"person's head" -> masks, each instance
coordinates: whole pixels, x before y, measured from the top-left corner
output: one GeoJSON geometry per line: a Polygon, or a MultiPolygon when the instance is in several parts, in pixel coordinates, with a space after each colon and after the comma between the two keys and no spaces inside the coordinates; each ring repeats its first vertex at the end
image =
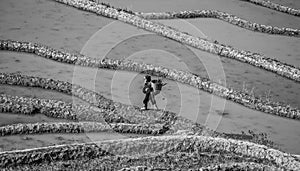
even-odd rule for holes
{"type": "Polygon", "coordinates": [[[146,75],[144,78],[145,82],[150,82],[151,80],[151,76],[150,75],[146,75]]]}

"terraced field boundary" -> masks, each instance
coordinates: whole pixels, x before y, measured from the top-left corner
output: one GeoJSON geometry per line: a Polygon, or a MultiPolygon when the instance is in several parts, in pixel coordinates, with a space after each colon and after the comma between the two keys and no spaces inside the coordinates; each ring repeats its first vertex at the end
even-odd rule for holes
{"type": "MultiPolygon", "coordinates": [[[[234,162],[232,163],[220,164],[197,168],[193,168],[194,171],[220,171],[221,169],[224,170],[239,170],[256,171],[275,170],[280,170],[280,168],[273,166],[266,165],[264,164],[260,164],[252,162],[234,162]]],[[[119,171],[138,171],[142,170],[146,171],[163,170],[172,170],[172,168],[160,167],[141,166],[135,166],[131,167],[119,169],[119,171]]]]}
{"type": "Polygon", "coordinates": [[[131,121],[131,123],[140,123],[144,120],[151,120],[153,121],[158,118],[163,117],[165,118],[161,122],[169,120],[174,121],[176,120],[176,114],[166,111],[159,110],[155,111],[142,111],[137,107],[123,104],[107,99],[100,94],[82,87],[78,85],[63,81],[56,80],[45,78],[36,77],[17,74],[6,74],[0,73],[0,84],[15,85],[29,87],[37,87],[45,89],[57,91],[63,93],[77,97],[101,109],[105,110],[110,109],[110,113],[117,113],[121,115],[126,113],[126,119],[131,121]]]}
{"type": "Polygon", "coordinates": [[[240,0],[243,1],[249,2],[260,6],[261,6],[272,9],[278,11],[292,15],[297,16],[299,17],[300,15],[300,11],[299,9],[295,9],[288,7],[275,3],[272,2],[267,0],[268,1],[262,0],[240,0]]]}
{"type": "MultiPolygon", "coordinates": [[[[74,84],[67,82],[44,78],[29,76],[22,75],[18,74],[6,74],[0,73],[0,84],[15,85],[19,86],[32,87],[37,87],[50,90],[53,90],[77,97],[101,109],[110,109],[111,115],[116,114],[114,113],[121,115],[126,121],[128,120],[132,123],[142,123],[144,122],[149,125],[151,124],[158,123],[164,124],[162,128],[164,130],[168,130],[171,126],[172,128],[169,133],[173,133],[179,130],[186,130],[195,129],[194,133],[202,133],[202,131],[208,135],[214,136],[221,135],[221,134],[211,130],[189,120],[179,116],[172,112],[161,110],[155,110],[142,111],[137,107],[116,102],[110,100],[97,93],[74,84]],[[100,100],[94,100],[95,99],[102,99],[100,100]]],[[[5,103],[3,103],[4,108],[5,108],[5,103]]]]}
{"type": "Polygon", "coordinates": [[[174,150],[177,152],[186,152],[199,154],[203,152],[218,153],[226,154],[226,153],[246,156],[269,161],[274,167],[282,167],[289,170],[300,170],[300,162],[294,157],[289,154],[273,149],[271,149],[265,146],[243,141],[229,139],[206,137],[208,136],[160,136],[158,137],[147,137],[131,139],[127,139],[103,141],[96,143],[90,143],[54,146],[32,149],[20,150],[5,152],[0,152],[0,166],[3,167],[15,165],[26,164],[46,162],[51,160],[55,161],[60,160],[62,161],[67,160],[78,159],[86,157],[92,158],[111,155],[107,153],[113,151],[115,155],[119,155],[136,156],[148,154],[159,154],[174,150]]]}
{"type": "MultiPolygon", "coordinates": [[[[82,122],[76,123],[72,122],[70,123],[44,123],[26,124],[8,125],[10,126],[0,127],[0,131],[3,137],[4,136],[18,134],[24,134],[47,133],[59,133],[63,132],[68,133],[94,132],[96,131],[98,132],[107,131],[111,127],[113,128],[108,131],[113,130],[117,132],[125,133],[148,134],[157,135],[165,133],[164,128],[161,129],[160,124],[154,124],[149,126],[141,125],[124,124],[120,123],[109,124],[109,126],[105,125],[101,123],[86,122],[82,122]]],[[[25,102],[29,102],[34,98],[27,98],[21,97],[19,98],[15,96],[1,95],[1,96],[7,98],[0,100],[2,103],[0,106],[7,106],[4,104],[11,104],[11,100],[7,97],[10,97],[19,103],[20,101],[24,104],[19,104],[16,106],[24,106],[25,102]]],[[[52,106],[45,102],[43,103],[39,103],[40,107],[45,105],[49,107],[52,106]]],[[[61,103],[56,103],[50,108],[55,107],[62,105],[61,103]]],[[[50,156],[51,161],[54,160],[50,156]]],[[[34,168],[36,166],[29,166],[34,168]]],[[[36,99],[32,100],[36,102],[36,99]]],[[[28,83],[32,85],[29,81],[28,83]]],[[[21,109],[17,111],[22,111],[21,109]]],[[[200,131],[195,131],[194,133],[200,131]]],[[[49,100],[50,102],[53,100],[49,100]]],[[[29,113],[32,114],[34,113],[29,113]]]]}
{"type": "Polygon", "coordinates": [[[0,112],[21,114],[28,115],[32,115],[35,113],[41,113],[48,117],[59,119],[66,119],[73,122],[63,122],[24,124],[18,124],[8,125],[0,127],[0,136],[23,134],[53,133],[72,133],[95,132],[115,131],[121,133],[149,134],[154,135],[162,134],[169,130],[168,127],[165,127],[164,122],[160,123],[154,123],[148,124],[141,121],[138,123],[131,122],[119,115],[112,114],[108,115],[107,113],[100,110],[95,110],[91,107],[79,105],[74,105],[60,101],[54,100],[22,97],[0,94],[0,112]]]}
{"type": "Polygon", "coordinates": [[[0,127],[0,136],[18,135],[31,134],[35,134],[54,133],[74,133],[95,132],[107,132],[112,130],[108,124],[105,124],[97,122],[44,122],[40,123],[23,123],[8,125],[0,127]]]}
{"type": "MultiPolygon", "coordinates": [[[[192,86],[201,90],[205,91],[255,110],[275,115],[300,120],[300,110],[289,105],[282,103],[264,100],[249,93],[235,90],[226,87],[195,74],[188,72],[165,68],[166,67],[156,66],[149,64],[140,63],[128,60],[105,59],[101,60],[84,56],[79,54],[73,54],[53,49],[47,46],[34,43],[5,40],[0,40],[0,46],[1,50],[6,50],[20,52],[32,53],[45,58],[53,60],[58,62],[82,66],[115,70],[122,70],[134,72],[143,73],[166,78],[178,82],[192,86]]],[[[0,74],[0,84],[9,84],[27,86],[32,86],[31,84],[38,87],[55,90],[78,97],[102,109],[114,111],[115,106],[111,104],[118,104],[110,100],[105,98],[101,95],[81,87],[77,85],[73,85],[70,83],[43,78],[37,78],[11,74],[0,74]]],[[[136,106],[134,110],[138,111],[136,106]]],[[[131,119],[135,120],[132,116],[131,119]]]]}
{"type": "Polygon", "coordinates": [[[119,115],[114,113],[109,113],[108,111],[101,109],[97,109],[92,106],[88,106],[69,103],[57,100],[33,98],[14,96],[4,94],[0,94],[0,112],[22,114],[31,116],[38,113],[42,114],[48,117],[60,119],[64,119],[76,121],[92,121],[104,123],[134,123],[130,121],[119,115]]]}
{"type": "Polygon", "coordinates": [[[214,10],[196,10],[192,11],[186,11],[172,12],[146,13],[136,12],[135,14],[145,19],[151,20],[158,19],[181,19],[202,18],[212,18],[221,20],[240,27],[246,29],[257,32],[270,34],[279,35],[290,36],[299,37],[300,35],[300,31],[299,29],[287,28],[281,28],[274,26],[265,25],[251,22],[231,14],[229,14],[225,12],[214,10]]]}
{"type": "MultiPolygon", "coordinates": [[[[271,34],[288,36],[292,36],[299,37],[300,35],[300,30],[295,28],[281,28],[274,26],[265,25],[251,22],[231,14],[224,12],[216,10],[197,10],[189,11],[167,12],[150,12],[146,13],[142,12],[135,12],[125,9],[121,8],[113,7],[111,5],[102,2],[101,5],[103,5],[117,9],[119,11],[124,11],[130,13],[148,20],[167,19],[176,19],[180,18],[180,19],[203,18],[212,18],[221,20],[240,27],[246,29],[257,32],[271,34]]],[[[91,0],[89,1],[97,3],[97,1],[95,0],[91,0]]]]}
{"type": "Polygon", "coordinates": [[[4,126],[0,127],[0,136],[19,135],[37,134],[54,133],[77,133],[100,132],[115,132],[124,133],[143,134],[158,135],[163,134],[169,129],[163,128],[163,124],[153,124],[149,125],[143,124],[132,124],[118,123],[114,123],[106,124],[108,123],[90,122],[49,122],[45,122],[43,123],[25,123],[9,125],[4,126]]]}
{"type": "Polygon", "coordinates": [[[270,71],[285,78],[300,82],[300,69],[291,65],[284,63],[272,58],[266,57],[263,54],[253,53],[249,51],[239,50],[230,46],[229,46],[214,42],[211,42],[205,39],[197,37],[192,36],[187,33],[182,32],[170,27],[157,22],[150,21],[122,10],[118,10],[114,8],[86,0],[53,0],[76,8],[85,11],[90,12],[106,17],[118,20],[123,22],[143,29],[185,44],[190,46],[210,53],[229,58],[234,59],[241,62],[246,63],[265,70],[270,71]]]}
{"type": "Polygon", "coordinates": [[[57,170],[86,170],[87,168],[90,170],[120,170],[124,169],[129,170],[137,170],[135,169],[144,170],[187,170],[193,168],[193,170],[198,170],[198,168],[202,169],[203,168],[207,169],[208,168],[214,169],[224,167],[228,169],[232,168],[243,169],[253,169],[260,170],[269,168],[270,169],[279,169],[279,167],[273,166],[273,164],[265,160],[263,165],[262,163],[258,164],[256,158],[245,157],[228,154],[210,154],[203,152],[191,152],[193,153],[185,152],[171,152],[158,155],[148,154],[136,156],[121,155],[111,156],[104,156],[100,158],[86,158],[74,160],[51,162],[53,163],[42,163],[35,165],[21,165],[14,167],[10,167],[6,170],[50,170],[54,168],[57,170]],[[216,163],[230,163],[228,164],[220,164],[216,165],[216,163]],[[256,168],[261,166],[261,169],[256,168]],[[250,166],[245,166],[248,164],[250,166]]]}

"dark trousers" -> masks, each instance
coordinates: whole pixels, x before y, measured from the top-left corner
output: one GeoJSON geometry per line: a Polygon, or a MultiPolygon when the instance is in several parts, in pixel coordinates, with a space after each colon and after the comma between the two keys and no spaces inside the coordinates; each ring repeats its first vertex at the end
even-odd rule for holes
{"type": "Polygon", "coordinates": [[[150,93],[146,93],[145,97],[143,101],[143,102],[145,109],[147,109],[148,103],[150,99],[150,93]]]}

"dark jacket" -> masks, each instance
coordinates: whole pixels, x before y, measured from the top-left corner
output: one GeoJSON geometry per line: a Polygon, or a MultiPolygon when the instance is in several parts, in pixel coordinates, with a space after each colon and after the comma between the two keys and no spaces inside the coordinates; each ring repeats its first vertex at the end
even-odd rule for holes
{"type": "Polygon", "coordinates": [[[153,89],[150,82],[146,82],[144,85],[143,89],[143,93],[146,94],[147,94],[153,91],[153,89]]]}

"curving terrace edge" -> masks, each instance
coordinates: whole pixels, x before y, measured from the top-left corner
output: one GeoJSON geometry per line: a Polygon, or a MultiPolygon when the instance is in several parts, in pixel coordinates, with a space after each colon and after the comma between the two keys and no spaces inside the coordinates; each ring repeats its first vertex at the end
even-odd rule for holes
{"type": "Polygon", "coordinates": [[[195,11],[190,11],[170,12],[150,13],[146,13],[136,12],[135,14],[145,19],[153,20],[154,19],[176,19],[181,18],[179,19],[201,18],[213,18],[221,20],[240,27],[246,29],[257,32],[270,34],[287,36],[300,37],[300,31],[299,29],[289,28],[281,28],[274,26],[265,25],[251,22],[228,13],[216,10],[193,10],[195,11]]]}
{"type": "Polygon", "coordinates": [[[267,1],[265,0],[240,0],[243,1],[249,2],[251,3],[262,6],[268,8],[278,11],[292,15],[297,16],[299,17],[300,15],[300,11],[299,9],[295,9],[288,7],[272,2],[268,0],[267,1]]]}
{"type": "Polygon", "coordinates": [[[108,155],[125,155],[136,156],[146,154],[157,154],[174,149],[178,152],[188,151],[198,153],[213,150],[214,153],[230,153],[263,159],[271,161],[276,165],[284,168],[288,170],[300,170],[300,163],[296,158],[291,155],[265,146],[243,141],[220,138],[215,138],[203,136],[160,136],[158,137],[147,137],[131,139],[111,140],[92,143],[65,145],[61,145],[30,149],[5,152],[0,152],[0,166],[6,166],[22,164],[38,163],[50,160],[48,156],[51,156],[52,160],[65,160],[78,159],[84,157],[102,157],[108,155]],[[110,152],[114,152],[114,154],[108,153],[110,152]]]}
{"type": "Polygon", "coordinates": [[[205,39],[197,37],[192,36],[187,33],[182,32],[168,26],[166,26],[160,23],[147,20],[133,14],[107,6],[86,0],[53,0],[58,2],[77,8],[81,10],[90,12],[110,18],[118,20],[123,22],[163,36],[198,49],[214,54],[224,57],[234,59],[241,62],[246,63],[265,70],[270,71],[285,78],[300,82],[300,69],[291,65],[284,63],[272,58],[267,57],[261,54],[255,53],[249,51],[239,50],[230,46],[214,42],[211,42],[205,39]]]}
{"type": "MultiPolygon", "coordinates": [[[[53,49],[47,46],[25,42],[12,41],[8,40],[9,41],[0,40],[0,46],[1,50],[6,50],[20,52],[32,53],[45,58],[53,60],[58,62],[82,66],[115,70],[122,70],[134,72],[150,74],[154,76],[158,76],[192,86],[201,90],[205,91],[255,110],[275,115],[300,120],[300,110],[289,105],[271,101],[264,100],[258,97],[256,97],[245,92],[235,90],[223,86],[208,79],[192,73],[173,69],[169,69],[164,67],[130,61],[131,60],[121,60],[105,59],[101,60],[87,57],[83,55],[77,55],[53,49]]],[[[51,89],[56,89],[56,90],[67,94],[72,95],[72,90],[76,90],[73,94],[77,97],[80,97],[86,101],[102,109],[109,110],[114,110],[113,101],[105,98],[103,96],[81,87],[75,84],[72,89],[72,84],[70,83],[60,81],[64,86],[57,87],[54,79],[37,78],[40,82],[37,86],[45,87],[51,89]],[[81,95],[83,94],[88,94],[85,96],[81,95]]],[[[34,77],[10,74],[3,74],[0,75],[0,84],[13,84],[26,86],[30,86],[30,84],[35,84],[34,77]],[[26,83],[18,81],[19,79],[23,80],[23,79],[34,83],[26,83]]]]}

